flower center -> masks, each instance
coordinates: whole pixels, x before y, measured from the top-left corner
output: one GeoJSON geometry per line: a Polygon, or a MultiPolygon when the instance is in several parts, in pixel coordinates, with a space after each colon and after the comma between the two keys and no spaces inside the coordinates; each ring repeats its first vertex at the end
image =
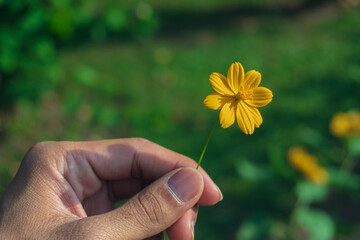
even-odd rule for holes
{"type": "Polygon", "coordinates": [[[244,100],[251,100],[253,95],[253,91],[249,89],[249,87],[246,88],[242,87],[241,87],[239,92],[238,92],[236,97],[239,99],[244,100]]]}

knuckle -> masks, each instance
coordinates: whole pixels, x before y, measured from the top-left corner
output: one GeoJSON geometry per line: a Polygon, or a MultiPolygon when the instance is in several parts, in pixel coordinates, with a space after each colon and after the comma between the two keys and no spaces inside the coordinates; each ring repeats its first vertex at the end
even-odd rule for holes
{"type": "Polygon", "coordinates": [[[60,145],[58,142],[52,141],[47,141],[43,142],[39,142],[35,144],[28,150],[27,155],[29,156],[40,155],[44,154],[44,153],[49,151],[49,149],[53,149],[58,147],[60,145]]]}
{"type": "Polygon", "coordinates": [[[34,144],[28,151],[25,156],[24,160],[26,160],[26,162],[36,162],[39,158],[39,157],[44,155],[48,148],[50,144],[50,142],[41,142],[34,144]]]}
{"type": "Polygon", "coordinates": [[[51,143],[52,142],[47,142],[48,141],[44,142],[39,142],[35,144],[29,149],[28,154],[35,154],[43,152],[45,148],[46,149],[51,143]]]}
{"type": "Polygon", "coordinates": [[[136,145],[140,145],[141,146],[146,145],[152,142],[150,142],[150,141],[144,138],[138,137],[134,137],[136,138],[132,138],[132,141],[134,141],[136,145]]]}
{"type": "Polygon", "coordinates": [[[144,216],[140,220],[144,224],[149,227],[149,223],[153,225],[161,225],[164,221],[164,217],[165,217],[164,213],[163,208],[158,198],[155,194],[148,192],[141,194],[143,193],[138,194],[137,204],[137,208],[140,212],[140,216],[144,216]]]}
{"type": "Polygon", "coordinates": [[[24,161],[31,164],[35,164],[39,163],[41,164],[47,162],[47,161],[50,155],[51,156],[59,155],[59,153],[63,152],[64,147],[62,143],[60,142],[51,141],[48,141],[44,142],[39,142],[35,144],[29,149],[24,158],[24,161]]]}

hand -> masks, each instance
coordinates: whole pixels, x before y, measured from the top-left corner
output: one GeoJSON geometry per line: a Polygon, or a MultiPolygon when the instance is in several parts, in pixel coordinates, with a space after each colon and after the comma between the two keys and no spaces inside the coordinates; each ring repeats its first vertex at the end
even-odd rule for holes
{"type": "Polygon", "coordinates": [[[213,205],[222,199],[221,192],[206,173],[202,169],[195,171],[196,164],[193,160],[143,139],[134,138],[85,142],[47,142],[36,144],[26,155],[14,180],[4,194],[0,207],[0,236],[6,239],[112,239],[134,240],[141,239],[163,239],[162,231],[166,229],[170,240],[184,240],[193,239],[193,229],[197,216],[197,204],[206,205],[213,205]],[[124,199],[129,199],[123,204],[114,210],[114,203],[124,199]]]}

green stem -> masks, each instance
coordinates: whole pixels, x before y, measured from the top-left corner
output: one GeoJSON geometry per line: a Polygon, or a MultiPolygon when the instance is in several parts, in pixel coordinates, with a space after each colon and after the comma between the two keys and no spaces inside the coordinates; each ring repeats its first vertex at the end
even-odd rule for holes
{"type": "Polygon", "coordinates": [[[208,137],[205,145],[202,152],[197,165],[196,169],[198,169],[200,165],[206,150],[212,135],[219,121],[219,119],[217,119],[217,120],[213,126],[210,133],[208,137]]]}

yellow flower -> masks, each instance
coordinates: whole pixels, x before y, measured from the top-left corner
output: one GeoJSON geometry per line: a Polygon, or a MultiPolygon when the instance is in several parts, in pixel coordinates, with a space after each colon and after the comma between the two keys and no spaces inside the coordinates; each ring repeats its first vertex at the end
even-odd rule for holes
{"type": "Polygon", "coordinates": [[[331,120],[329,127],[332,134],[337,137],[347,137],[355,135],[360,135],[360,113],[356,112],[348,112],[346,113],[340,112],[335,114],[331,120]]]}
{"type": "Polygon", "coordinates": [[[305,151],[302,147],[297,146],[289,149],[288,154],[288,159],[291,164],[294,168],[299,170],[304,176],[312,182],[321,185],[325,184],[328,180],[328,174],[325,168],[324,168],[317,163],[317,161],[316,157],[312,155],[305,151]]]}
{"type": "Polygon", "coordinates": [[[257,128],[262,124],[263,120],[258,109],[256,108],[266,106],[272,99],[273,95],[271,91],[264,87],[258,87],[261,81],[261,74],[254,70],[248,71],[245,75],[242,65],[237,62],[231,65],[227,73],[227,77],[218,73],[211,73],[209,80],[211,85],[215,92],[207,96],[204,101],[205,106],[211,109],[216,110],[221,109],[220,114],[220,123],[223,128],[227,128],[233,124],[236,118],[239,128],[246,134],[253,134],[255,127],[257,128]]]}

